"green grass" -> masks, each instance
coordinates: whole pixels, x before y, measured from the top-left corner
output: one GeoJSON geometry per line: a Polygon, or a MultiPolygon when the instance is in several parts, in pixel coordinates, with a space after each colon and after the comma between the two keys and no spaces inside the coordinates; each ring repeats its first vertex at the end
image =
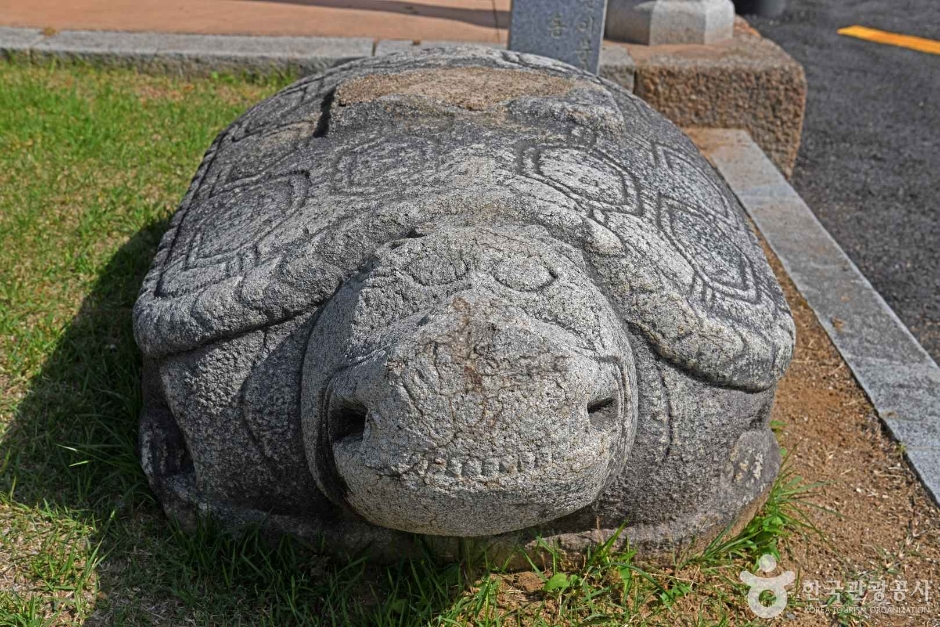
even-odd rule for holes
{"type": "Polygon", "coordinates": [[[251,531],[237,537],[206,526],[193,535],[181,533],[165,520],[147,487],[135,454],[139,361],[131,332],[131,307],[164,228],[211,138],[245,108],[286,84],[286,79],[244,80],[221,78],[191,81],[75,66],[39,68],[0,62],[0,625],[217,625],[368,624],[372,625],[745,624],[744,590],[734,575],[805,523],[799,515],[802,486],[787,479],[779,483],[762,513],[739,536],[717,540],[704,552],[673,566],[644,571],[629,549],[615,550],[610,544],[594,549],[579,568],[536,570],[538,589],[521,592],[516,577],[484,563],[439,565],[426,558],[381,568],[360,560],[348,564],[326,559],[314,548],[286,539],[272,548],[251,531]]]}

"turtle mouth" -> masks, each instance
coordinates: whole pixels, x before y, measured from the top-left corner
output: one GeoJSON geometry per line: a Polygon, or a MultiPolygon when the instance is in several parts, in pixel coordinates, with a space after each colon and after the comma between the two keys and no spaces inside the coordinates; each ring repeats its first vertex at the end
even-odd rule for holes
{"type": "Polygon", "coordinates": [[[619,435],[616,429],[610,427],[604,432],[597,432],[574,447],[545,446],[532,449],[491,451],[490,456],[458,452],[428,451],[402,455],[382,463],[362,459],[363,433],[346,435],[333,441],[333,459],[341,475],[343,468],[367,467],[377,474],[409,480],[419,480],[425,484],[441,486],[475,483],[493,486],[522,477],[530,477],[560,469],[564,472],[579,472],[592,465],[592,461],[604,456],[614,445],[614,439],[619,435]]]}
{"type": "Polygon", "coordinates": [[[483,460],[459,455],[421,460],[408,469],[374,468],[364,465],[359,450],[362,441],[347,437],[335,443],[334,457],[337,471],[348,488],[346,503],[359,515],[377,525],[414,533],[467,537],[496,535],[542,524],[574,512],[594,502],[607,483],[614,460],[610,438],[602,438],[553,457],[541,452],[524,451],[483,460]]]}
{"type": "Polygon", "coordinates": [[[320,480],[330,497],[374,524],[407,532],[470,537],[497,534],[533,526],[564,516],[592,503],[606,486],[622,454],[623,439],[630,436],[623,414],[630,411],[622,388],[592,399],[567,421],[546,418],[540,422],[547,428],[569,424],[569,432],[542,433],[543,437],[529,445],[500,447],[491,440],[482,445],[484,432],[472,431],[445,445],[408,450],[383,447],[386,434],[375,425],[384,421],[363,403],[344,394],[349,379],[357,379],[354,365],[333,376],[324,394],[321,429],[320,480]]]}
{"type": "MultiPolygon", "coordinates": [[[[577,472],[590,464],[578,463],[577,459],[592,459],[614,446],[624,429],[623,418],[625,407],[624,389],[620,388],[587,403],[585,410],[587,421],[575,419],[588,427],[573,434],[570,440],[526,448],[489,450],[489,454],[472,454],[436,447],[395,456],[379,463],[374,459],[365,460],[360,464],[384,475],[404,477],[409,475],[426,478],[458,478],[463,481],[491,482],[496,478],[518,476],[563,467],[569,471],[577,472]]],[[[334,382],[356,367],[351,366],[334,375],[326,389],[321,437],[328,452],[333,474],[340,476],[337,460],[359,457],[370,434],[373,417],[367,405],[339,393],[334,382]]]]}

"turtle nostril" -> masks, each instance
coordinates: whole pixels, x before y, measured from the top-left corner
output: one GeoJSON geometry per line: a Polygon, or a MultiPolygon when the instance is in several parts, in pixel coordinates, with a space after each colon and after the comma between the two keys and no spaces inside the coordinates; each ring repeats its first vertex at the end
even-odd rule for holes
{"type": "Polygon", "coordinates": [[[607,397],[602,399],[591,402],[587,408],[588,417],[593,427],[601,432],[609,429],[613,425],[616,418],[617,410],[615,399],[612,397],[607,397]]]}
{"type": "Polygon", "coordinates": [[[365,406],[357,403],[347,402],[343,402],[336,409],[330,418],[331,428],[334,441],[352,437],[352,438],[361,439],[365,429],[365,424],[368,412],[365,406]]]}

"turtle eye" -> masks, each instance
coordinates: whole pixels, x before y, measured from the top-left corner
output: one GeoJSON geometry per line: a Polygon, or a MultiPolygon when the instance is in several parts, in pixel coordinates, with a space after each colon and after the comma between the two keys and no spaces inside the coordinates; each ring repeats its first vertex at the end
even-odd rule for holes
{"type": "Polygon", "coordinates": [[[526,256],[526,258],[505,260],[498,264],[493,273],[494,278],[503,285],[514,290],[524,292],[533,292],[545,289],[558,277],[557,273],[537,259],[526,256]]]}

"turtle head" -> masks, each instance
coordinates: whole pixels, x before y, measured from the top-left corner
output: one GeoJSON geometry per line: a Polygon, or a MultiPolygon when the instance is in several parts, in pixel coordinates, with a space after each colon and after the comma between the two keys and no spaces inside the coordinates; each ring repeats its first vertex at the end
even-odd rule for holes
{"type": "Polygon", "coordinates": [[[375,524],[411,532],[458,536],[491,535],[547,522],[591,504],[621,468],[632,444],[636,418],[636,382],[632,354],[624,327],[582,268],[574,251],[536,231],[464,228],[441,231],[384,245],[362,273],[346,282],[321,313],[310,337],[303,373],[303,420],[305,444],[312,471],[324,494],[375,524]]]}

